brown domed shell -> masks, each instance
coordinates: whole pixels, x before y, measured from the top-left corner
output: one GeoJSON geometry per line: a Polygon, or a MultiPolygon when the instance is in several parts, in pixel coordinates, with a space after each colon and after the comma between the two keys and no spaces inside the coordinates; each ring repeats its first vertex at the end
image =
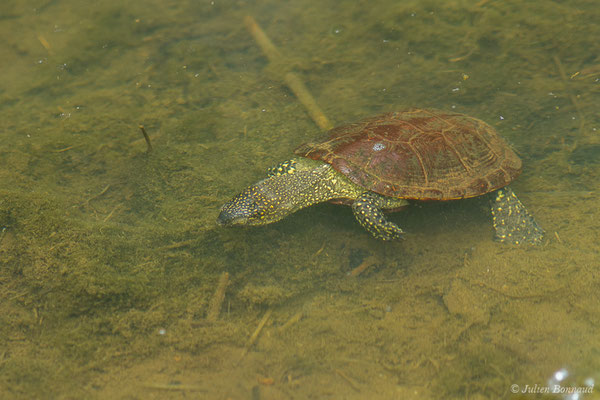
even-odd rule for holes
{"type": "Polygon", "coordinates": [[[480,120],[461,114],[430,109],[410,109],[405,111],[384,114],[335,128],[329,131],[323,140],[301,146],[294,152],[298,155],[327,162],[357,185],[383,195],[400,198],[423,200],[448,200],[479,196],[505,186],[515,179],[521,172],[521,160],[491,126],[480,120]]]}

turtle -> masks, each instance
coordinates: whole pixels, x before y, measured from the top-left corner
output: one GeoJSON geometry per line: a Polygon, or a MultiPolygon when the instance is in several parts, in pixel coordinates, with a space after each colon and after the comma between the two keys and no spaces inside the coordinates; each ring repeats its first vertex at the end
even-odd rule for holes
{"type": "Polygon", "coordinates": [[[321,139],[301,145],[295,151],[295,157],[269,169],[266,178],[247,188],[222,206],[216,222],[221,225],[263,225],[275,222],[296,211],[311,205],[327,201],[350,205],[357,221],[376,238],[384,241],[402,239],[405,233],[397,224],[387,219],[384,212],[402,209],[414,202],[456,200],[486,195],[490,197],[491,211],[496,240],[512,244],[540,244],[545,233],[508,185],[522,172],[522,160],[499,135],[493,127],[479,119],[458,113],[431,109],[410,108],[401,111],[385,113],[331,129],[321,139]]]}

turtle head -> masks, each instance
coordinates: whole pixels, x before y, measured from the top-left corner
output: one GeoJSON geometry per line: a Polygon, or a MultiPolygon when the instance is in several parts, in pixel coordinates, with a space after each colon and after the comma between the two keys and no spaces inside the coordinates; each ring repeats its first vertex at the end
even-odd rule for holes
{"type": "Polygon", "coordinates": [[[331,198],[327,185],[326,172],[330,170],[329,165],[320,162],[307,159],[293,159],[285,162],[269,170],[267,178],[249,187],[222,206],[217,222],[221,225],[263,225],[275,222],[300,209],[331,198]]]}
{"type": "Polygon", "coordinates": [[[221,211],[217,219],[217,223],[224,226],[235,225],[262,225],[277,221],[285,216],[286,214],[278,216],[277,210],[279,209],[278,204],[281,200],[277,197],[264,192],[264,183],[262,181],[257,184],[249,187],[226,203],[222,206],[221,211]]]}

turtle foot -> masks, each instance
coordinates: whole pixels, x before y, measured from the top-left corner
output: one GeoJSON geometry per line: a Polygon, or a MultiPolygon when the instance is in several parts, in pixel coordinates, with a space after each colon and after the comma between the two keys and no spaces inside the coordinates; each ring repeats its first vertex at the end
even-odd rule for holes
{"type": "Polygon", "coordinates": [[[496,231],[496,240],[507,243],[517,245],[525,243],[529,244],[538,245],[542,243],[544,232],[514,193],[508,186],[498,190],[493,194],[494,198],[492,202],[491,208],[493,219],[493,225],[496,231]]]}
{"type": "Polygon", "coordinates": [[[366,192],[356,199],[352,205],[353,212],[356,218],[361,225],[377,239],[386,241],[402,239],[404,231],[394,223],[387,220],[381,208],[385,202],[380,195],[370,192],[366,192]]]}

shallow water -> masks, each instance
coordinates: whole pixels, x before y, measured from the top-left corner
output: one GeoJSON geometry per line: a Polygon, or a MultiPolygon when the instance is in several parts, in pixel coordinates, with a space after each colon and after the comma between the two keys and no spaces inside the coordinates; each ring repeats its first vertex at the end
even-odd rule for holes
{"type": "Polygon", "coordinates": [[[377,1],[373,2],[297,1],[104,1],[94,5],[70,0],[11,0],[0,3],[1,60],[0,106],[0,398],[141,398],[275,399],[504,398],[519,384],[515,398],[557,398],[561,396],[527,392],[527,387],[546,387],[554,373],[564,367],[570,374],[563,384],[581,387],[600,377],[600,326],[598,196],[600,177],[600,9],[594,1],[377,1]],[[487,202],[479,199],[416,206],[389,217],[409,233],[405,241],[381,244],[361,229],[347,207],[325,204],[305,209],[272,226],[222,229],[214,223],[222,203],[263,176],[267,168],[289,157],[296,146],[319,135],[320,130],[281,79],[288,70],[300,76],[328,118],[336,125],[381,112],[416,106],[456,110],[488,121],[511,143],[524,160],[524,172],[512,187],[548,233],[543,247],[511,247],[494,242],[487,202]],[[281,52],[283,61],[270,64],[242,23],[246,15],[253,15],[281,52]],[[229,274],[222,304],[214,293],[224,272],[229,274]],[[149,153],[139,126],[143,123],[154,148],[149,153]],[[350,273],[365,261],[370,266],[356,277],[350,273]]]}

